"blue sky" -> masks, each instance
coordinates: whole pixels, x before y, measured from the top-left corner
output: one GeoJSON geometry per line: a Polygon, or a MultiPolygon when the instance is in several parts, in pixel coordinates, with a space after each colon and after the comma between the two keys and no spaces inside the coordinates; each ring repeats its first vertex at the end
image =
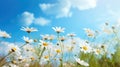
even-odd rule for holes
{"type": "Polygon", "coordinates": [[[120,3],[119,5],[120,1],[118,0],[80,0],[1,0],[0,5],[0,29],[6,31],[11,34],[12,38],[8,40],[11,41],[21,41],[23,35],[26,36],[27,34],[19,29],[23,26],[35,27],[38,28],[39,31],[36,33],[32,33],[31,35],[37,34],[33,37],[36,38],[37,38],[41,35],[39,34],[46,34],[50,33],[51,34],[55,34],[55,33],[52,29],[53,26],[57,26],[66,27],[64,35],[70,32],[75,32],[79,37],[84,38],[84,33],[83,28],[87,28],[98,29],[101,24],[107,21],[111,23],[117,22],[120,18],[119,16],[120,14],[120,8],[119,10],[120,3]]]}

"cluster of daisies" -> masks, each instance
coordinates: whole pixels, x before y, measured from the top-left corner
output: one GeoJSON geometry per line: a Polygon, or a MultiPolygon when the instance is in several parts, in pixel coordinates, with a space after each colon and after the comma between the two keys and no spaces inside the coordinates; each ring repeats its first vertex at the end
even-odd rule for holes
{"type": "MultiPolygon", "coordinates": [[[[19,45],[15,43],[7,43],[0,41],[0,46],[4,45],[6,50],[5,49],[5,55],[2,56],[2,53],[4,54],[4,52],[2,52],[1,52],[0,56],[1,54],[0,62],[0,66],[5,67],[28,67],[36,62],[38,62],[40,66],[41,66],[45,67],[43,66],[47,65],[47,67],[59,67],[57,66],[63,67],[67,67],[65,66],[72,67],[76,67],[77,65],[86,66],[86,67],[91,65],[90,62],[91,62],[90,59],[91,59],[93,55],[98,59],[100,59],[104,56],[111,57],[111,55],[115,53],[115,52],[114,48],[110,48],[110,47],[114,47],[117,45],[111,46],[114,44],[118,43],[117,42],[116,40],[113,42],[112,37],[114,37],[114,35],[117,35],[117,29],[113,26],[111,27],[110,28],[106,22],[105,25],[102,29],[102,34],[101,32],[92,30],[88,28],[85,28],[84,30],[86,34],[87,39],[82,39],[79,37],[77,37],[75,33],[70,33],[66,35],[62,35],[61,32],[62,34],[65,30],[65,28],[59,27],[52,27],[52,28],[56,33],[56,35],[50,34],[48,34],[40,35],[40,39],[34,39],[29,36],[23,36],[22,38],[24,41],[25,42],[21,44],[23,45],[19,45]],[[101,37],[103,36],[101,35],[107,35],[105,34],[110,35],[111,33],[111,40],[107,39],[106,36],[101,37]],[[104,43],[102,40],[102,43],[100,38],[102,38],[106,40],[104,43]],[[109,45],[110,43],[111,45],[109,45]],[[107,27],[109,28],[106,28],[107,27]]],[[[38,29],[31,27],[22,27],[21,30],[24,31],[29,34],[38,31],[38,29]]],[[[4,38],[11,38],[11,37],[7,32],[0,30],[0,35],[1,39],[4,38]]],[[[5,48],[3,46],[3,49],[0,49],[1,51],[5,48]]],[[[117,39],[118,37],[115,38],[117,39]]],[[[37,67],[39,67],[38,65],[37,67]]]]}

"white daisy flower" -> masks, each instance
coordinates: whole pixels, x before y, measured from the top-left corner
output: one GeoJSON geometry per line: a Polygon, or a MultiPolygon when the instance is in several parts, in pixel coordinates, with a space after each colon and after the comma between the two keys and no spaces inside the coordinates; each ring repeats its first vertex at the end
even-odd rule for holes
{"type": "Polygon", "coordinates": [[[92,30],[88,28],[84,28],[85,31],[88,37],[94,37],[95,36],[95,32],[92,30]]]}
{"type": "Polygon", "coordinates": [[[77,35],[73,33],[69,33],[70,34],[66,34],[68,35],[66,36],[73,37],[77,35]]]}
{"type": "Polygon", "coordinates": [[[34,52],[35,50],[33,46],[28,44],[26,44],[23,48],[24,51],[30,52],[34,52]]]}
{"type": "Polygon", "coordinates": [[[53,35],[49,35],[48,39],[51,40],[52,40],[56,37],[53,35]]]}
{"type": "Polygon", "coordinates": [[[96,55],[97,55],[101,54],[101,50],[97,48],[98,49],[95,49],[93,50],[96,55]]]}
{"type": "Polygon", "coordinates": [[[80,44],[80,48],[82,49],[79,49],[85,53],[90,53],[92,51],[92,47],[88,46],[90,45],[84,41],[81,43],[80,44]]]}
{"type": "Polygon", "coordinates": [[[5,31],[1,31],[0,29],[0,37],[7,38],[11,38],[11,36],[5,31]]]}
{"type": "Polygon", "coordinates": [[[80,58],[74,57],[75,61],[81,65],[85,66],[89,66],[89,64],[88,63],[84,61],[79,59],[80,58]]]}
{"type": "Polygon", "coordinates": [[[35,29],[37,28],[30,27],[32,28],[27,27],[23,27],[20,29],[28,33],[34,32],[39,30],[35,29]]]}
{"type": "Polygon", "coordinates": [[[48,40],[49,36],[50,35],[46,34],[44,35],[39,35],[41,36],[43,40],[48,40]]]}
{"type": "Polygon", "coordinates": [[[52,27],[53,30],[58,33],[64,32],[65,28],[59,27],[52,27]]]}
{"type": "Polygon", "coordinates": [[[33,39],[29,39],[29,37],[27,37],[23,36],[23,40],[27,43],[32,43],[33,41],[33,39]]]}
{"type": "Polygon", "coordinates": [[[8,46],[8,50],[10,53],[14,53],[13,52],[17,55],[20,55],[22,53],[20,52],[21,50],[18,46],[13,44],[9,44],[8,46]]]}
{"type": "Polygon", "coordinates": [[[40,43],[42,47],[48,47],[49,43],[42,40],[40,40],[40,43]]]}

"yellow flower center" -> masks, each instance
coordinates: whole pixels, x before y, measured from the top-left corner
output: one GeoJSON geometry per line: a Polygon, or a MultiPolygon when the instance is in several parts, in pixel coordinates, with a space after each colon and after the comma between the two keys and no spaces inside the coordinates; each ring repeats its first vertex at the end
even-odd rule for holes
{"type": "Polygon", "coordinates": [[[43,45],[44,46],[48,46],[48,43],[44,42],[43,45]]]}
{"type": "Polygon", "coordinates": [[[14,60],[10,62],[14,63],[12,64],[14,64],[18,63],[14,60]]]}
{"type": "Polygon", "coordinates": [[[47,55],[43,57],[46,59],[48,59],[50,57],[47,55]]]}
{"type": "Polygon", "coordinates": [[[85,50],[88,50],[88,47],[86,46],[81,47],[85,50]]]}
{"type": "Polygon", "coordinates": [[[62,51],[59,49],[57,49],[56,52],[59,53],[62,51]]]}
{"type": "Polygon", "coordinates": [[[36,59],[33,57],[31,57],[31,60],[34,61],[36,59]]]}
{"type": "Polygon", "coordinates": [[[15,52],[17,50],[14,46],[11,50],[13,52],[15,52]]]}
{"type": "Polygon", "coordinates": [[[98,48],[96,51],[99,55],[100,51],[98,48]]]}

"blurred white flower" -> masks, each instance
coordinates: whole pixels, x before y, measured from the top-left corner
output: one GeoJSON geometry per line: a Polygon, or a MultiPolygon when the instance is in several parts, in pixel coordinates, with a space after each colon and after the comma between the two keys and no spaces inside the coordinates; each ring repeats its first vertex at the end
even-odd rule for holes
{"type": "Polygon", "coordinates": [[[96,55],[97,55],[101,54],[101,50],[97,48],[98,49],[95,49],[93,50],[96,55]]]}
{"type": "Polygon", "coordinates": [[[1,67],[20,67],[12,63],[10,63],[1,67]]]}
{"type": "Polygon", "coordinates": [[[95,32],[92,30],[88,28],[84,28],[85,31],[88,37],[94,37],[95,36],[95,32]]]}
{"type": "Polygon", "coordinates": [[[0,29],[0,37],[7,38],[11,38],[11,36],[5,31],[1,31],[0,29]]]}
{"type": "Polygon", "coordinates": [[[20,52],[21,50],[18,46],[13,44],[9,44],[8,46],[8,50],[10,53],[14,53],[13,52],[17,55],[20,55],[22,53],[20,52]]]}
{"type": "Polygon", "coordinates": [[[52,40],[55,38],[55,35],[49,35],[48,39],[51,41],[52,40]]]}
{"type": "Polygon", "coordinates": [[[48,43],[42,40],[40,40],[40,43],[42,47],[48,47],[48,43]]]}
{"type": "Polygon", "coordinates": [[[61,36],[60,38],[59,36],[60,41],[63,41],[61,42],[65,41],[66,37],[65,39],[65,36],[61,36]]]}
{"type": "Polygon", "coordinates": [[[48,40],[49,36],[50,35],[46,34],[44,35],[40,35],[42,38],[42,40],[48,40]]]}
{"type": "Polygon", "coordinates": [[[65,28],[59,27],[52,27],[53,30],[58,33],[64,32],[65,28]]]}
{"type": "Polygon", "coordinates": [[[28,33],[34,32],[39,30],[35,29],[37,28],[30,27],[32,28],[28,27],[23,27],[20,29],[28,33]]]}
{"type": "Polygon", "coordinates": [[[34,52],[35,51],[32,45],[26,44],[23,48],[23,50],[29,52],[27,51],[34,52]]]}
{"type": "Polygon", "coordinates": [[[113,30],[110,28],[106,27],[102,27],[102,31],[107,34],[109,34],[113,33],[113,30]]]}
{"type": "Polygon", "coordinates": [[[73,37],[77,35],[73,33],[69,33],[70,34],[66,34],[68,35],[66,36],[73,37]]]}
{"type": "Polygon", "coordinates": [[[32,43],[33,41],[33,39],[29,39],[29,37],[27,37],[23,36],[23,40],[27,43],[32,43]]]}
{"type": "Polygon", "coordinates": [[[84,61],[79,59],[80,58],[74,57],[75,61],[81,65],[85,66],[89,66],[89,64],[88,63],[84,61]]]}

